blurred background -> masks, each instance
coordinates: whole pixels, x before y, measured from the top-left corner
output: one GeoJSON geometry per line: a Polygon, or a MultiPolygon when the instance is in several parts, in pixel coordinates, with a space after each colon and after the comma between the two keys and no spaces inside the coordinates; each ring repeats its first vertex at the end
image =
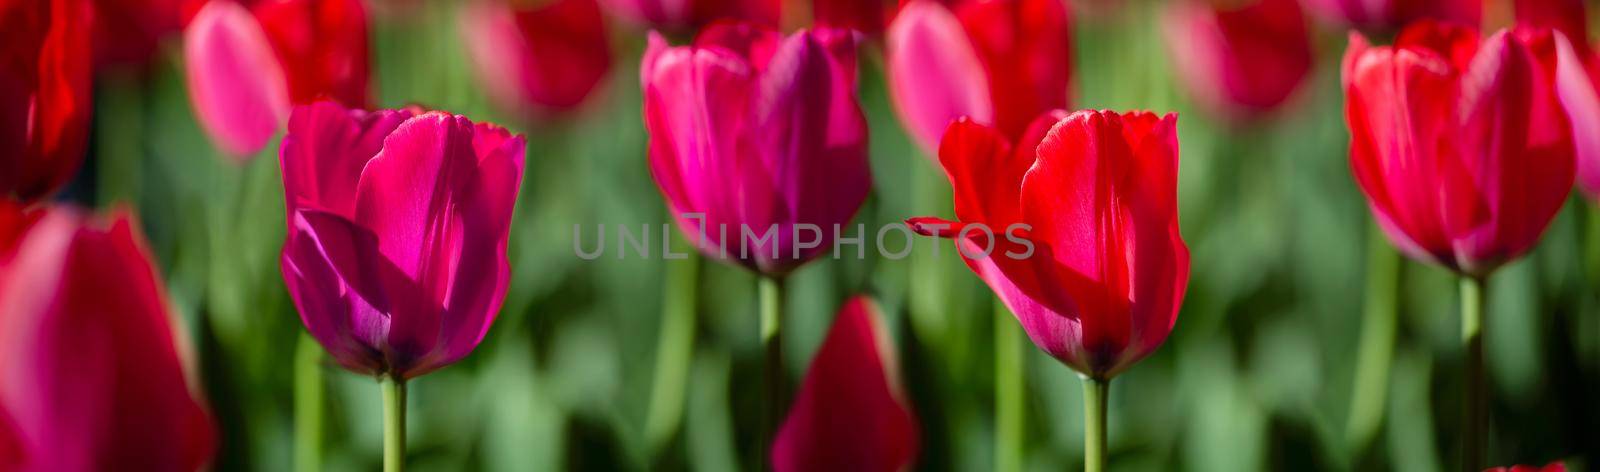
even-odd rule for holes
{"type": "MultiPolygon", "coordinates": [[[[1181,225],[1193,256],[1192,282],[1174,333],[1160,351],[1116,379],[1109,402],[1112,470],[1438,470],[1453,465],[1461,380],[1456,281],[1447,271],[1401,259],[1375,232],[1348,165],[1339,68],[1347,33],[1309,20],[1313,62],[1310,73],[1277,111],[1247,120],[1225,119],[1192,98],[1171,60],[1158,0],[1101,0],[1074,6],[1076,107],[1179,113],[1181,225]]],[[[409,0],[371,9],[372,99],[376,108],[422,105],[501,124],[528,137],[527,165],[509,247],[514,279],[504,308],[483,344],[462,363],[411,382],[410,464],[414,470],[738,470],[748,463],[760,415],[761,362],[754,275],[713,261],[628,257],[583,261],[574,254],[574,225],[651,225],[652,235],[669,219],[647,168],[637,70],[647,28],[607,16],[612,65],[606,77],[577,110],[559,114],[528,113],[491,98],[474,70],[459,19],[465,1],[409,0]]],[[[141,218],[156,261],[196,347],[204,389],[221,427],[220,470],[285,470],[294,466],[296,385],[327,408],[320,430],[327,470],[374,470],[381,456],[381,417],[375,381],[328,365],[318,349],[296,349],[304,332],[278,272],[285,210],[275,142],[244,164],[218,153],[197,124],[186,88],[178,37],[141,69],[98,73],[89,159],[62,198],[100,207],[126,204],[141,218]]],[[[989,470],[994,464],[995,338],[1017,324],[995,314],[991,293],[945,242],[920,237],[911,258],[818,259],[790,277],[783,345],[788,376],[799,379],[841,303],[856,292],[874,295],[884,309],[923,436],[918,470],[989,470]]],[[[1600,214],[1574,196],[1531,255],[1500,271],[1491,284],[1487,328],[1495,463],[1545,463],[1559,458],[1578,471],[1600,464],[1600,214]]],[[[954,216],[943,172],[910,140],[890,105],[879,36],[864,43],[859,94],[870,125],[874,190],[856,220],[871,229],[918,215],[954,216]]],[[[1082,462],[1082,396],[1078,375],[1029,345],[1024,355],[1027,470],[1070,470],[1082,462]]]]}

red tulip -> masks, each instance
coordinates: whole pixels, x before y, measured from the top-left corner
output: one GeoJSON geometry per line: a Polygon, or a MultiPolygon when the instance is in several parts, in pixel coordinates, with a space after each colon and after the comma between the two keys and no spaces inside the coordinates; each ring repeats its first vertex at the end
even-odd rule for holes
{"type": "Polygon", "coordinates": [[[836,317],[828,334],[812,361],[794,404],[776,437],[772,452],[772,465],[777,472],[836,470],[891,472],[910,469],[918,450],[918,427],[902,388],[893,343],[882,323],[879,308],[868,298],[859,296],[849,300],[836,317]]]}
{"type": "Polygon", "coordinates": [[[1487,469],[1483,472],[1566,472],[1566,467],[1560,462],[1553,462],[1542,467],[1523,465],[1516,465],[1508,467],[1498,467],[1487,469]]]}
{"type": "Polygon", "coordinates": [[[199,0],[92,0],[93,5],[98,21],[94,21],[93,48],[96,65],[135,65],[147,63],[155,54],[162,42],[182,29],[186,21],[198,7],[199,0]]]}
{"type": "Polygon", "coordinates": [[[90,28],[93,16],[88,4],[81,0],[0,0],[0,197],[14,196],[30,200],[46,197],[67,182],[79,167],[85,150],[90,112],[90,28]]]}
{"type": "Polygon", "coordinates": [[[813,0],[812,5],[814,23],[819,26],[826,26],[857,30],[870,35],[876,35],[884,31],[889,16],[893,10],[893,3],[882,0],[813,0]]]}
{"type": "Polygon", "coordinates": [[[1592,199],[1600,200],[1600,132],[1600,94],[1596,91],[1600,83],[1600,56],[1588,41],[1587,16],[1583,3],[1575,0],[1532,0],[1516,2],[1517,22],[1533,27],[1549,27],[1561,32],[1566,37],[1557,39],[1558,62],[1557,91],[1572,126],[1577,163],[1577,183],[1579,188],[1592,199]]]}
{"type": "Polygon", "coordinates": [[[409,379],[451,364],[470,353],[482,340],[501,305],[510,279],[506,252],[511,214],[522,175],[525,140],[496,126],[440,112],[417,114],[407,110],[356,111],[326,101],[295,107],[281,153],[289,228],[281,262],[284,279],[309,332],[342,366],[359,373],[409,379]]]}
{"type": "Polygon", "coordinates": [[[533,6],[524,6],[509,0],[476,1],[464,6],[460,16],[461,30],[477,66],[480,79],[495,101],[539,114],[576,108],[594,91],[610,69],[612,55],[603,18],[595,0],[561,0],[533,6]]]}
{"type": "Polygon", "coordinates": [[[367,105],[369,84],[367,13],[361,0],[269,0],[257,4],[253,11],[286,74],[289,98],[292,103],[301,104],[329,97],[349,107],[363,107],[367,105]]]}
{"type": "Polygon", "coordinates": [[[825,28],[785,36],[751,23],[721,23],[705,29],[691,46],[669,47],[659,35],[652,35],[641,69],[646,130],[650,134],[649,163],[654,177],[686,237],[711,256],[732,259],[747,267],[769,275],[781,275],[831,247],[834,226],[847,224],[864,200],[871,184],[867,155],[867,127],[856,94],[856,40],[850,31],[825,28]],[[817,231],[808,231],[803,225],[815,225],[817,231]]]}
{"type": "Polygon", "coordinates": [[[233,0],[212,0],[197,12],[185,32],[185,62],[191,97],[199,122],[220,148],[234,157],[245,158],[261,150],[282,127],[292,104],[306,103],[321,98],[333,98],[349,106],[363,107],[367,100],[368,67],[367,63],[366,14],[359,0],[275,0],[260,4],[254,14],[233,0]]]}
{"type": "Polygon", "coordinates": [[[1180,0],[1169,4],[1165,20],[1168,44],[1177,70],[1200,103],[1225,116],[1237,119],[1255,118],[1278,107],[1296,91],[1312,67],[1312,46],[1303,13],[1296,0],[1260,0],[1219,4],[1206,0],[1180,0]]]}
{"type": "Polygon", "coordinates": [[[1303,0],[1309,9],[1328,21],[1343,26],[1382,31],[1392,31],[1413,22],[1430,19],[1476,25],[1481,22],[1483,2],[1479,0],[1303,0]]]}
{"type": "Polygon", "coordinates": [[[963,258],[1010,309],[1037,346],[1065,364],[1094,379],[1108,379],[1158,349],[1173,328],[1189,279],[1189,254],[1179,232],[1176,199],[1178,160],[1176,115],[1159,116],[1146,112],[1079,111],[1070,115],[1057,111],[1037,118],[1016,145],[997,129],[964,118],[948,127],[938,154],[952,184],[957,222],[924,217],[907,221],[920,234],[957,239],[963,258]]]}
{"type": "Polygon", "coordinates": [[[164,290],[131,219],[121,211],[109,218],[92,217],[70,208],[53,207],[27,212],[0,202],[0,469],[11,471],[197,470],[211,460],[216,434],[200,396],[191,388],[196,380],[186,369],[187,354],[164,299],[164,290]]]}
{"type": "Polygon", "coordinates": [[[1360,35],[1352,33],[1343,68],[1353,173],[1381,227],[1397,247],[1414,258],[1436,263],[1468,276],[1482,276],[1531,249],[1564,201],[1574,180],[1574,149],[1568,121],[1555,95],[1556,39],[1548,30],[1502,31],[1481,42],[1476,29],[1424,21],[1403,30],[1393,46],[1371,47],[1360,35]]]}
{"type": "Polygon", "coordinates": [[[781,9],[780,0],[601,0],[608,10],[628,20],[655,28],[679,30],[697,28],[721,20],[746,21],[777,28],[781,9]]]}
{"type": "Polygon", "coordinates": [[[1069,108],[1069,91],[1073,83],[1070,19],[1064,3],[1058,0],[1000,0],[984,2],[967,2],[951,7],[929,0],[914,0],[904,5],[889,27],[886,50],[891,93],[897,111],[914,139],[927,150],[933,150],[950,122],[962,116],[997,127],[1014,140],[1035,116],[1050,110],[1069,108]]]}

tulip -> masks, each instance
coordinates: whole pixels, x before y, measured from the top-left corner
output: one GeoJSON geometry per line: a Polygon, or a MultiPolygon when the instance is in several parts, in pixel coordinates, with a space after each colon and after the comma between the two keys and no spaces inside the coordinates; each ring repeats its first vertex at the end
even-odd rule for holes
{"type": "Polygon", "coordinates": [[[1600,133],[1595,132],[1600,126],[1600,79],[1600,58],[1588,40],[1587,13],[1582,2],[1575,0],[1516,1],[1517,22],[1532,27],[1549,27],[1564,34],[1556,40],[1558,58],[1557,91],[1572,127],[1576,158],[1578,188],[1593,200],[1600,200],[1600,133]]]}
{"type": "Polygon", "coordinates": [[[1474,28],[1422,21],[1403,30],[1393,46],[1370,47],[1360,34],[1352,34],[1343,67],[1352,170],[1378,223],[1391,242],[1410,257],[1442,266],[1461,275],[1463,343],[1467,352],[1466,416],[1462,439],[1467,469],[1478,469],[1486,436],[1481,332],[1486,278],[1497,268],[1531,250],[1561,206],[1574,183],[1574,147],[1571,129],[1556,92],[1558,34],[1526,28],[1499,32],[1482,41],[1474,28]]]}
{"type": "Polygon", "coordinates": [[[1312,67],[1311,39],[1302,11],[1296,0],[1258,0],[1220,4],[1205,0],[1179,0],[1169,4],[1165,20],[1165,32],[1177,71],[1198,101],[1216,113],[1237,120],[1246,120],[1264,115],[1282,105],[1301,85],[1312,67]]]}
{"type": "Polygon", "coordinates": [[[1105,401],[1110,379],[1156,350],[1172,330],[1187,286],[1190,256],[1179,232],[1176,199],[1178,160],[1176,115],[1159,116],[1146,112],[1079,111],[1069,115],[1057,111],[1036,118],[1015,145],[997,128],[962,118],[948,127],[938,153],[952,184],[957,222],[930,217],[913,218],[906,223],[920,234],[956,239],[963,259],[1008,307],[1036,346],[1085,377],[1087,468],[1100,471],[1104,464],[1105,401]]]}
{"type": "Polygon", "coordinates": [[[856,40],[849,31],[826,28],[798,32],[786,37],[752,23],[714,25],[703,31],[691,46],[669,47],[661,36],[652,34],[641,70],[646,131],[650,134],[649,165],[654,178],[686,237],[709,256],[730,260],[767,276],[780,277],[831,247],[834,226],[848,223],[863,202],[871,184],[867,155],[867,128],[856,94],[856,40]],[[745,228],[759,236],[776,227],[773,239],[752,242],[740,232],[745,228]]]}
{"type": "Polygon", "coordinates": [[[1487,469],[1483,472],[1566,472],[1566,468],[1563,463],[1559,462],[1553,462],[1542,467],[1523,465],[1517,465],[1506,467],[1496,467],[1487,469]]]}
{"type": "Polygon", "coordinates": [[[150,261],[143,239],[126,211],[98,218],[68,207],[46,207],[28,211],[0,201],[0,469],[11,471],[198,470],[210,461],[216,448],[216,431],[195,385],[190,354],[168,309],[161,280],[150,261]]]}
{"type": "Polygon", "coordinates": [[[24,1],[0,1],[0,197],[13,196],[28,200],[43,199],[65,184],[78,169],[84,153],[90,113],[90,28],[92,17],[89,5],[83,0],[28,0],[24,1]]]}
{"type": "Polygon", "coordinates": [[[963,117],[1000,128],[1010,138],[1015,140],[1034,117],[1050,110],[1068,108],[1073,76],[1070,19],[1064,2],[1057,0],[1003,0],[961,3],[951,7],[929,0],[913,0],[905,4],[888,28],[886,53],[891,97],[897,111],[914,140],[930,153],[938,147],[941,134],[952,120],[963,117]]]}
{"type": "Polygon", "coordinates": [[[679,30],[697,28],[721,20],[733,20],[757,23],[769,27],[777,27],[781,9],[780,0],[601,0],[603,6],[613,13],[632,22],[656,28],[679,30]]]}
{"type": "Polygon", "coordinates": [[[301,104],[322,98],[333,98],[352,108],[366,105],[368,90],[366,14],[359,0],[274,0],[258,5],[254,13],[232,0],[212,0],[198,11],[185,32],[184,47],[186,71],[192,102],[201,125],[223,151],[241,160],[261,150],[283,126],[292,104],[301,104]]]}
{"type": "Polygon", "coordinates": [[[1482,0],[1302,0],[1311,11],[1326,21],[1337,25],[1377,31],[1394,31],[1412,22],[1429,19],[1475,25],[1481,22],[1483,4],[1482,0]]]}
{"type": "Polygon", "coordinates": [[[535,115],[574,109],[591,95],[610,70],[612,55],[603,19],[596,0],[561,0],[535,6],[522,6],[510,0],[488,0],[474,2],[464,6],[460,18],[460,28],[477,68],[479,78],[492,97],[499,103],[516,105],[519,110],[532,110],[535,115]]]}
{"type": "Polygon", "coordinates": [[[163,41],[182,30],[187,21],[198,9],[203,0],[92,0],[96,19],[92,36],[95,64],[102,66],[144,65],[155,55],[163,41]]]}
{"type": "Polygon", "coordinates": [[[871,35],[881,34],[886,26],[886,20],[892,12],[893,4],[882,0],[813,0],[812,4],[813,22],[820,26],[828,26],[856,30],[871,35]]]}
{"type": "Polygon", "coordinates": [[[772,466],[777,472],[831,470],[876,471],[890,472],[910,469],[918,450],[918,426],[902,388],[893,343],[882,323],[879,307],[867,297],[859,296],[848,301],[838,314],[809,367],[793,407],[778,434],[773,450],[772,466]]]}
{"type": "Polygon", "coordinates": [[[404,447],[404,382],[460,360],[480,343],[503,303],[511,273],[506,253],[512,210],[522,177],[525,140],[489,123],[475,124],[463,117],[440,112],[417,113],[406,110],[358,111],[327,100],[294,108],[280,156],[290,223],[281,262],[284,280],[308,331],[339,365],[353,372],[381,377],[386,408],[385,467],[399,467],[404,447]]]}

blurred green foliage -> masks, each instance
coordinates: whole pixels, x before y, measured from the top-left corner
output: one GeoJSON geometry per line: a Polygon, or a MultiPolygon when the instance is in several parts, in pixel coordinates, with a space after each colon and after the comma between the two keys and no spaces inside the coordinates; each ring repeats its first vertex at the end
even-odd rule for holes
{"type": "MultiPolygon", "coordinates": [[[[1408,261],[1399,263],[1393,357],[1377,383],[1369,434],[1349,430],[1369,261],[1395,257],[1371,232],[1365,204],[1348,171],[1338,67],[1345,35],[1321,30],[1315,74],[1282,113],[1248,124],[1228,124],[1192,107],[1169,69],[1153,1],[1134,0],[1119,8],[1079,14],[1077,34],[1079,106],[1180,112],[1182,227],[1193,254],[1192,282],[1174,334],[1157,353],[1115,380],[1111,396],[1111,465],[1114,470],[1436,470],[1453,465],[1459,382],[1455,284],[1447,272],[1408,261]]],[[[493,106],[475,82],[455,26],[455,2],[429,2],[415,15],[374,19],[376,106],[419,104],[503,124],[529,137],[527,165],[510,247],[514,279],[505,307],[485,342],[464,362],[412,382],[410,462],[414,470],[739,469],[758,434],[760,369],[754,277],[727,265],[642,258],[580,260],[572,253],[572,225],[648,225],[657,239],[667,212],[646,168],[636,72],[643,34],[616,24],[617,62],[609,80],[580,114],[540,120],[493,106]]],[[[192,116],[176,53],[146,73],[112,74],[99,85],[91,165],[68,195],[97,205],[126,204],[136,209],[198,353],[206,392],[224,433],[219,470],[286,470],[293,464],[294,345],[302,330],[276,264],[285,221],[275,145],[242,164],[213,151],[192,116]]],[[[792,275],[784,335],[788,374],[798,380],[842,300],[856,292],[874,294],[884,306],[923,432],[920,470],[987,470],[994,462],[993,297],[947,245],[920,238],[910,259],[819,260],[792,275]]],[[[1542,463],[1563,458],[1580,471],[1600,456],[1600,302],[1600,213],[1576,198],[1554,223],[1537,251],[1493,278],[1487,325],[1495,463],[1542,463]]],[[[870,123],[875,190],[856,220],[871,229],[915,215],[952,215],[943,173],[908,140],[888,103],[879,44],[868,43],[859,92],[870,123]]],[[[1082,394],[1076,374],[1029,346],[1025,357],[1027,470],[1073,470],[1082,460],[1082,394]]],[[[377,382],[325,364],[324,464],[328,470],[375,470],[380,457],[381,429],[377,382]]]]}

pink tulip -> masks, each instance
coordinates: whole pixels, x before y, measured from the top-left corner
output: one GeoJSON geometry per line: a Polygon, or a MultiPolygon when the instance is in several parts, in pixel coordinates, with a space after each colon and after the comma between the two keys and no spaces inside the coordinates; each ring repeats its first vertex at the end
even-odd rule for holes
{"type": "Polygon", "coordinates": [[[460,16],[460,27],[476,65],[480,79],[496,101],[536,115],[569,110],[579,106],[591,95],[610,70],[612,55],[603,18],[595,0],[563,0],[531,6],[522,6],[512,0],[480,0],[464,6],[460,16]]]}
{"type": "Polygon", "coordinates": [[[87,0],[0,0],[0,198],[11,196],[31,200],[47,197],[68,181],[79,168],[86,146],[91,108],[91,64],[90,38],[93,15],[87,0]]]}
{"type": "Polygon", "coordinates": [[[834,470],[891,472],[909,469],[918,452],[918,426],[902,387],[893,343],[883,325],[879,308],[868,298],[859,296],[849,300],[836,317],[828,334],[812,361],[793,406],[777,435],[772,451],[772,465],[777,472],[834,470]]]}
{"type": "Polygon", "coordinates": [[[1558,60],[1556,79],[1558,95],[1571,124],[1576,155],[1578,188],[1593,200],[1600,200],[1600,131],[1600,89],[1600,56],[1588,41],[1587,16],[1583,3],[1577,0],[1531,0],[1516,2],[1517,23],[1533,27],[1549,27],[1563,33],[1564,37],[1556,39],[1558,60]]]}
{"type": "Polygon", "coordinates": [[[260,25],[248,10],[231,0],[213,0],[200,10],[185,31],[184,50],[190,95],[200,124],[222,150],[235,157],[243,158],[260,151],[280,128],[289,111],[289,97],[285,74],[260,25]]]}
{"type": "Polygon", "coordinates": [[[1179,0],[1168,4],[1165,32],[1172,58],[1184,84],[1200,103],[1216,113],[1235,120],[1249,120],[1273,111],[1287,100],[1301,85],[1313,65],[1311,39],[1302,10],[1296,0],[1257,0],[1219,4],[1206,0],[1179,0]]]}
{"type": "Polygon", "coordinates": [[[525,140],[491,124],[475,124],[463,117],[440,112],[416,114],[403,110],[362,111],[346,109],[331,101],[295,107],[281,153],[289,228],[282,256],[282,274],[307,329],[341,366],[359,373],[389,376],[402,381],[454,363],[471,352],[483,338],[503,302],[510,276],[506,252],[511,214],[522,175],[525,140]]]}
{"type": "Polygon", "coordinates": [[[831,247],[834,226],[848,223],[870,190],[866,123],[856,95],[856,40],[850,31],[833,29],[803,30],[786,37],[758,25],[723,23],[706,28],[691,46],[669,47],[659,35],[652,35],[641,69],[646,130],[650,136],[649,155],[650,170],[686,237],[710,256],[729,259],[768,275],[781,275],[831,247]],[[746,229],[758,237],[775,227],[773,237],[762,242],[742,235],[746,229]],[[817,232],[807,231],[801,225],[815,225],[817,232]]]}
{"type": "Polygon", "coordinates": [[[1474,28],[1422,21],[1402,31],[1393,46],[1370,46],[1361,35],[1352,33],[1343,68],[1347,120],[1351,135],[1351,168],[1380,226],[1396,246],[1414,259],[1436,263],[1466,276],[1481,277],[1532,248],[1566,199],[1574,181],[1574,147],[1572,133],[1556,92],[1558,37],[1547,30],[1500,31],[1484,41],[1474,28]]]}
{"type": "Polygon", "coordinates": [[[198,393],[186,349],[168,309],[161,282],[150,261],[142,239],[127,214],[119,212],[108,218],[94,217],[65,207],[48,207],[29,212],[0,201],[0,469],[19,472],[117,470],[193,471],[209,463],[216,446],[215,429],[198,393]]]}
{"type": "Polygon", "coordinates": [[[1178,158],[1176,115],[1159,116],[1146,112],[1080,111],[1069,115],[1059,111],[1036,118],[1015,146],[999,129],[964,119],[952,124],[944,135],[938,155],[951,180],[957,222],[918,217],[907,222],[921,234],[957,239],[964,259],[1010,309],[1038,348],[1093,379],[1107,380],[1157,350],[1172,330],[1188,284],[1189,254],[1179,232],[1176,197],[1178,158]]]}
{"type": "Polygon", "coordinates": [[[1014,140],[1034,117],[1049,110],[1068,108],[1073,76],[1070,18],[1064,3],[1058,0],[1000,0],[981,2],[963,2],[952,7],[930,0],[913,0],[905,4],[888,28],[886,53],[891,95],[896,109],[915,141],[932,153],[946,127],[956,118],[967,117],[981,123],[996,126],[1014,140]]]}

